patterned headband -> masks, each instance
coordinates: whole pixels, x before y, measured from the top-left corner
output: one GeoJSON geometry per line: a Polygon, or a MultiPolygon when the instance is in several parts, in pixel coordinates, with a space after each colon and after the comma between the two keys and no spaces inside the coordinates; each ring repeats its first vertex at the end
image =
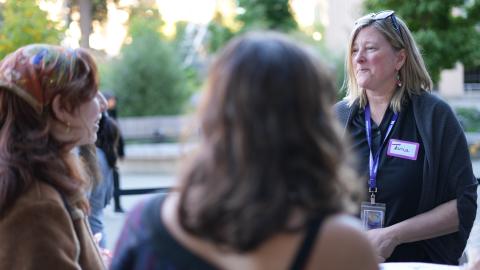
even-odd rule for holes
{"type": "Polygon", "coordinates": [[[72,79],[73,73],[75,69],[75,62],[76,54],[75,50],[68,49],[58,46],[43,44],[32,44],[20,48],[3,59],[0,63],[0,87],[13,92],[30,104],[37,112],[41,113],[46,105],[50,104],[55,94],[56,90],[67,82],[72,79]]]}

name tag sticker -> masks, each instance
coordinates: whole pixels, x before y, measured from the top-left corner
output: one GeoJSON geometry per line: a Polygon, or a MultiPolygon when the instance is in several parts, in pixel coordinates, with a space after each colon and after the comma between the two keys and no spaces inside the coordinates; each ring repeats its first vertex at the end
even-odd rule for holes
{"type": "Polygon", "coordinates": [[[416,160],[417,158],[418,153],[419,149],[419,143],[399,140],[395,139],[390,139],[389,141],[387,153],[388,156],[392,156],[401,158],[405,159],[416,160]]]}

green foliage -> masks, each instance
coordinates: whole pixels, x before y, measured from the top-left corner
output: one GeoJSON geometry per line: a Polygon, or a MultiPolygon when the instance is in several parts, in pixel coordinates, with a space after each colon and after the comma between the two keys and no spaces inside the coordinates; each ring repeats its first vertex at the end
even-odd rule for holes
{"type": "Polygon", "coordinates": [[[213,20],[209,23],[208,28],[209,37],[208,41],[207,48],[209,52],[214,53],[225,45],[235,34],[234,32],[224,25],[223,19],[221,14],[217,12],[215,15],[213,20]]]}
{"type": "MultiPolygon", "coordinates": [[[[191,64],[187,66],[182,62],[183,69],[182,71],[185,77],[184,81],[187,89],[191,93],[200,89],[202,82],[198,70],[201,70],[201,67],[198,67],[198,63],[191,64]]],[[[176,53],[181,59],[185,59],[187,55],[188,50],[185,50],[185,46],[184,41],[185,43],[188,22],[184,21],[180,21],[176,23],[176,33],[173,39],[170,43],[173,48],[175,48],[176,53]]],[[[189,110],[192,108],[187,108],[185,109],[189,110]]]]}
{"type": "Polygon", "coordinates": [[[370,11],[377,11],[385,9],[392,9],[404,20],[414,35],[417,42],[421,48],[422,53],[428,69],[434,82],[438,82],[440,70],[452,68],[458,60],[463,63],[466,69],[473,68],[480,65],[480,32],[479,28],[480,14],[480,0],[452,0],[448,1],[440,0],[402,1],[390,0],[365,0],[365,8],[370,11]]]}
{"type": "Polygon", "coordinates": [[[237,3],[239,8],[241,8],[244,12],[236,16],[238,20],[243,23],[242,32],[251,29],[271,29],[286,32],[297,29],[298,26],[292,14],[291,8],[289,4],[289,0],[238,0],[237,3]]]}
{"type": "Polygon", "coordinates": [[[176,48],[180,48],[185,45],[183,44],[187,34],[187,27],[189,23],[190,22],[184,21],[179,21],[175,23],[175,34],[172,41],[174,47],[175,46],[176,48]]]}
{"type": "Polygon", "coordinates": [[[240,29],[231,29],[225,26],[225,23],[221,13],[217,12],[208,26],[209,36],[207,47],[208,52],[214,53],[221,48],[232,38],[237,34],[251,30],[266,29],[287,32],[296,31],[298,26],[293,16],[291,8],[289,4],[289,0],[237,0],[238,9],[242,11],[236,16],[236,19],[241,25],[240,29]]]}
{"type": "Polygon", "coordinates": [[[480,112],[478,109],[471,107],[460,107],[455,109],[458,118],[465,132],[480,132],[480,112]]]}
{"type": "MultiPolygon", "coordinates": [[[[342,88],[344,79],[345,69],[344,63],[345,63],[344,57],[336,54],[332,54],[326,46],[324,42],[320,42],[315,40],[310,36],[300,31],[294,31],[289,33],[289,35],[292,39],[297,41],[301,44],[305,44],[321,61],[326,68],[328,68],[334,80],[337,89],[339,89],[337,95],[338,100],[342,98],[346,95],[346,89],[342,88]]],[[[315,28],[319,29],[320,32],[320,28],[315,28]]]]}
{"type": "Polygon", "coordinates": [[[27,0],[17,1],[9,0],[4,5],[2,11],[2,22],[0,30],[0,59],[22,46],[33,43],[39,43],[58,44],[62,37],[62,30],[60,26],[47,19],[47,13],[39,8],[34,0],[27,0]]]}
{"type": "Polygon", "coordinates": [[[106,87],[114,90],[118,98],[118,106],[120,115],[127,116],[170,115],[181,113],[184,107],[184,103],[191,93],[186,82],[186,75],[180,67],[180,62],[175,52],[169,43],[162,39],[158,31],[159,22],[147,17],[136,18],[132,23],[130,30],[132,37],[132,42],[123,48],[119,59],[112,62],[105,82],[106,87]]]}
{"type": "Polygon", "coordinates": [[[148,35],[153,33],[151,32],[155,32],[155,35],[158,36],[160,28],[164,23],[158,10],[158,9],[152,7],[148,5],[143,4],[136,7],[131,10],[129,24],[129,32],[130,36],[135,37],[143,35],[148,35]]]}
{"type": "MultiPolygon", "coordinates": [[[[107,5],[107,0],[91,0],[92,2],[92,9],[93,19],[96,20],[101,21],[105,21],[107,18],[107,12],[108,14],[107,5]]],[[[113,0],[114,3],[118,3],[120,1],[118,0],[113,0]]]]}
{"type": "Polygon", "coordinates": [[[344,98],[346,96],[347,92],[346,86],[344,86],[345,76],[345,61],[343,56],[342,58],[340,58],[334,59],[335,67],[335,80],[338,91],[337,94],[337,99],[340,100],[344,98]]]}

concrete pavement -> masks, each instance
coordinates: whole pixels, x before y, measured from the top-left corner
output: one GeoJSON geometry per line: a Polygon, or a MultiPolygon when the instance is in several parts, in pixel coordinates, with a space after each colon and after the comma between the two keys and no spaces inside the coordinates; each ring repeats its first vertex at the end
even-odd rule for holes
{"type": "MultiPolygon", "coordinates": [[[[139,159],[132,157],[127,160],[119,162],[120,176],[120,184],[122,189],[137,188],[146,188],[169,187],[174,185],[178,162],[170,158],[160,159],[139,159]]],[[[122,208],[125,210],[125,213],[118,213],[114,212],[113,199],[104,211],[104,219],[107,244],[107,248],[113,250],[116,241],[126,218],[126,214],[135,204],[156,194],[144,194],[142,195],[135,195],[121,196],[120,199],[122,208]]]]}

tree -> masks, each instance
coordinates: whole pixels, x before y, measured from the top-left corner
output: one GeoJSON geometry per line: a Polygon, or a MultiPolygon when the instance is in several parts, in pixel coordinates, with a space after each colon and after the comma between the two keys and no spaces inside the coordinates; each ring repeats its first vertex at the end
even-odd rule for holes
{"type": "Polygon", "coordinates": [[[365,8],[370,11],[376,11],[384,9],[392,9],[405,21],[415,38],[420,47],[428,69],[434,82],[438,82],[441,70],[446,69],[453,68],[456,62],[461,61],[466,69],[480,66],[480,32],[479,28],[480,24],[480,0],[449,0],[451,1],[437,0],[403,1],[389,0],[365,0],[365,8]]]}
{"type": "Polygon", "coordinates": [[[237,0],[236,5],[240,11],[235,18],[234,25],[227,25],[226,21],[222,13],[217,10],[213,18],[208,25],[208,42],[207,47],[208,51],[213,53],[224,46],[232,37],[239,33],[254,29],[268,29],[287,32],[298,30],[298,26],[293,16],[291,8],[289,4],[289,0],[237,0]]]}
{"type": "Polygon", "coordinates": [[[48,14],[39,8],[34,0],[30,0],[14,1],[10,0],[5,3],[2,10],[2,19],[0,31],[0,59],[4,57],[7,54],[22,46],[33,43],[42,43],[57,44],[61,41],[63,30],[59,25],[48,19],[48,14]]]}
{"type": "Polygon", "coordinates": [[[161,22],[157,11],[147,10],[143,15],[136,11],[130,27],[131,43],[122,48],[120,58],[112,63],[106,86],[114,90],[118,98],[119,106],[119,113],[124,116],[172,115],[180,113],[186,100],[189,96],[190,92],[185,79],[185,74],[181,67],[180,61],[172,47],[158,32],[161,22]]]}
{"type": "Polygon", "coordinates": [[[236,16],[238,20],[243,23],[243,31],[253,28],[270,29],[287,32],[292,30],[296,30],[298,26],[293,16],[289,0],[238,0],[238,7],[244,12],[236,16]]]}
{"type": "MultiPolygon", "coordinates": [[[[107,9],[108,0],[66,0],[66,5],[69,9],[69,20],[72,15],[74,10],[78,10],[80,14],[80,18],[79,23],[81,33],[80,46],[84,48],[89,48],[89,38],[92,32],[92,25],[93,21],[103,22],[107,17],[108,10],[107,9]]],[[[119,0],[113,0],[114,3],[118,3],[119,0]]]]}
{"type": "Polygon", "coordinates": [[[213,19],[209,22],[208,29],[209,37],[207,47],[209,52],[215,52],[221,48],[234,36],[234,32],[225,25],[222,14],[217,11],[213,19]]]}

